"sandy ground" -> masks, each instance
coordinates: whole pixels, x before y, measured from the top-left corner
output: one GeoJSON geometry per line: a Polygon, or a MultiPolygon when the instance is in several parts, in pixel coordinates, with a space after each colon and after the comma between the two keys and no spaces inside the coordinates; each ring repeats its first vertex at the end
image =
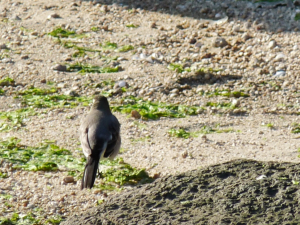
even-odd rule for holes
{"type": "MultiPolygon", "coordinates": [[[[149,174],[162,176],[179,173],[240,158],[267,161],[276,161],[299,162],[299,134],[290,133],[294,124],[299,122],[299,104],[298,100],[299,82],[298,78],[299,66],[299,52],[297,44],[300,40],[297,30],[299,23],[292,21],[289,25],[290,33],[280,29],[285,26],[279,23],[277,29],[271,26],[269,20],[262,25],[253,18],[255,13],[263,14],[259,10],[252,14],[247,14],[245,19],[239,15],[217,25],[189,15],[181,6],[191,7],[190,2],[174,9],[183,10],[182,15],[172,14],[168,11],[143,8],[132,9],[121,4],[96,4],[69,0],[48,2],[43,0],[13,1],[0,0],[0,44],[6,45],[0,51],[0,78],[11,77],[18,83],[15,87],[2,87],[6,92],[0,98],[0,111],[12,110],[19,107],[17,101],[13,98],[15,91],[26,89],[30,86],[45,88],[48,81],[60,87],[61,94],[69,90],[75,90],[79,95],[91,96],[100,91],[85,86],[87,82],[97,83],[109,79],[117,82],[125,80],[134,90],[136,96],[156,101],[202,106],[208,100],[233,102],[232,98],[217,96],[210,98],[199,94],[199,88],[206,90],[213,88],[245,89],[249,94],[249,98],[238,98],[239,103],[244,113],[219,113],[217,108],[208,109],[198,115],[179,119],[169,118],[161,118],[157,120],[137,120],[129,116],[118,112],[114,113],[121,123],[122,141],[122,152],[120,156],[129,164],[138,168],[145,168],[149,174]],[[86,33],[90,35],[76,41],[83,46],[97,49],[105,41],[115,42],[119,45],[132,44],[135,48],[134,52],[119,53],[118,65],[123,68],[122,72],[110,74],[81,74],[52,70],[56,65],[77,62],[102,65],[104,61],[95,53],[89,53],[86,57],[72,58],[75,49],[68,49],[56,43],[54,39],[46,34],[60,25],[80,33],[86,33]],[[190,74],[185,72],[181,75],[166,68],[172,62],[184,64],[186,57],[190,57],[186,62],[190,64],[200,61],[205,65],[214,68],[224,68],[224,73],[243,77],[239,80],[220,82],[216,85],[208,82],[202,83],[189,83],[192,88],[187,90],[179,88],[178,92],[171,90],[176,89],[173,82],[190,74]],[[183,128],[191,132],[199,131],[203,126],[216,127],[220,130],[232,130],[228,133],[200,134],[196,137],[186,139],[170,137],[168,130],[172,128],[183,128]],[[229,48],[220,48],[212,45],[215,36],[221,36],[231,43],[229,48]],[[167,93],[159,93],[149,94],[149,89],[161,85],[165,88],[169,88],[167,93]],[[281,84],[280,91],[274,91],[272,86],[259,87],[263,81],[281,84]],[[143,53],[147,57],[153,53],[160,54],[164,57],[158,64],[159,55],[151,61],[143,60],[143,53]],[[286,72],[286,76],[279,79],[273,75],[282,70],[286,72]],[[238,50],[234,49],[235,43],[244,38],[240,47],[238,43],[238,50]],[[276,40],[277,46],[273,49],[270,45],[271,40],[276,40]],[[193,38],[204,47],[194,47],[193,38]],[[128,24],[138,25],[138,28],[127,28],[128,24]],[[92,27],[100,28],[97,32],[91,32],[92,27]],[[215,58],[208,56],[207,53],[216,53],[215,58]],[[252,38],[246,41],[245,34],[249,34],[252,38]],[[165,37],[166,43],[159,41],[165,37]],[[249,48],[253,51],[247,55],[249,48]],[[285,59],[280,58],[283,53],[285,59]],[[141,59],[136,60],[135,55],[141,59]]],[[[73,109],[55,109],[29,119],[21,129],[0,133],[0,138],[18,137],[24,145],[35,146],[45,140],[55,140],[58,146],[64,147],[74,152],[80,150],[78,131],[82,118],[87,114],[89,107],[80,106],[73,109]]],[[[67,195],[79,188],[79,181],[69,189],[59,183],[59,179],[64,177],[64,172],[55,174],[55,187],[52,194],[64,190],[67,195]]],[[[0,179],[0,189],[14,185],[10,179],[0,179]]],[[[280,13],[284,10],[280,8],[267,8],[265,15],[280,13]]],[[[16,181],[20,175],[30,178],[31,172],[11,174],[16,181]]],[[[217,14],[219,9],[216,2],[215,10],[208,12],[205,19],[217,14]]],[[[124,96],[117,95],[108,99],[113,103],[124,96]]],[[[115,52],[106,52],[101,55],[112,56],[115,52]]],[[[94,202],[100,196],[91,196],[94,202]]],[[[289,13],[293,14],[293,10],[287,9],[289,13]]],[[[42,175],[38,179],[46,179],[42,175]]],[[[94,204],[88,203],[86,208],[94,204]]],[[[83,196],[88,197],[87,191],[83,196]]]]}

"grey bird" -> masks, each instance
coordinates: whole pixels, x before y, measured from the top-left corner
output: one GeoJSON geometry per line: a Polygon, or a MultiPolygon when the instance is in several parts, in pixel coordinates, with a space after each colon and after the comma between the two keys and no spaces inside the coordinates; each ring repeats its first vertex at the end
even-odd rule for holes
{"type": "Polygon", "coordinates": [[[89,113],[82,123],[80,127],[80,139],[83,152],[87,159],[82,180],[81,189],[86,188],[92,188],[94,184],[99,164],[99,162],[103,157],[113,159],[118,153],[121,145],[120,128],[120,124],[116,117],[112,114],[109,105],[107,98],[103,96],[96,96],[94,100],[93,104],[89,113]]]}

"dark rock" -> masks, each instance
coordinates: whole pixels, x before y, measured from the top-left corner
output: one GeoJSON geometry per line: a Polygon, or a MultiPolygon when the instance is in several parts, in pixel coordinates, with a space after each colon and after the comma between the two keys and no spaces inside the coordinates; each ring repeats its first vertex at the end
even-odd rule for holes
{"type": "Polygon", "coordinates": [[[300,164],[291,163],[263,162],[248,160],[236,160],[230,162],[184,173],[179,175],[160,178],[152,183],[114,196],[96,208],[92,207],[89,211],[84,212],[80,215],[73,215],[66,221],[62,225],[119,224],[300,224],[300,207],[298,203],[298,198],[300,190],[299,179],[294,175],[299,174],[300,164]],[[265,179],[259,179],[263,174],[265,179]]]}

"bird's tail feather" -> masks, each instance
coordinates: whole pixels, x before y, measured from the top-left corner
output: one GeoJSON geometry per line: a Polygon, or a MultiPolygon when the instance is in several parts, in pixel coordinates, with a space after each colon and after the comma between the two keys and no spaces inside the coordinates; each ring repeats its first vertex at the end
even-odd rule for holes
{"type": "Polygon", "coordinates": [[[100,156],[98,157],[88,157],[84,172],[82,180],[81,189],[86,188],[92,188],[94,184],[96,176],[99,163],[100,157],[100,156]]]}

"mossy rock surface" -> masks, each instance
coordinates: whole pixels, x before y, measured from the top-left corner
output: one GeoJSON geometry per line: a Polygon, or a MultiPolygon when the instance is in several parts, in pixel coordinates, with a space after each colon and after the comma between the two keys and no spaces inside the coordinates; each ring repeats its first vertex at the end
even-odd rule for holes
{"type": "Polygon", "coordinates": [[[248,160],[236,160],[230,162],[184,173],[179,175],[166,177],[159,179],[152,183],[121,194],[112,198],[97,208],[92,209],[82,215],[73,216],[63,223],[64,225],[71,224],[164,224],[232,224],[300,224],[300,185],[296,184],[299,179],[300,168],[300,164],[271,162],[263,162],[248,160]]]}

